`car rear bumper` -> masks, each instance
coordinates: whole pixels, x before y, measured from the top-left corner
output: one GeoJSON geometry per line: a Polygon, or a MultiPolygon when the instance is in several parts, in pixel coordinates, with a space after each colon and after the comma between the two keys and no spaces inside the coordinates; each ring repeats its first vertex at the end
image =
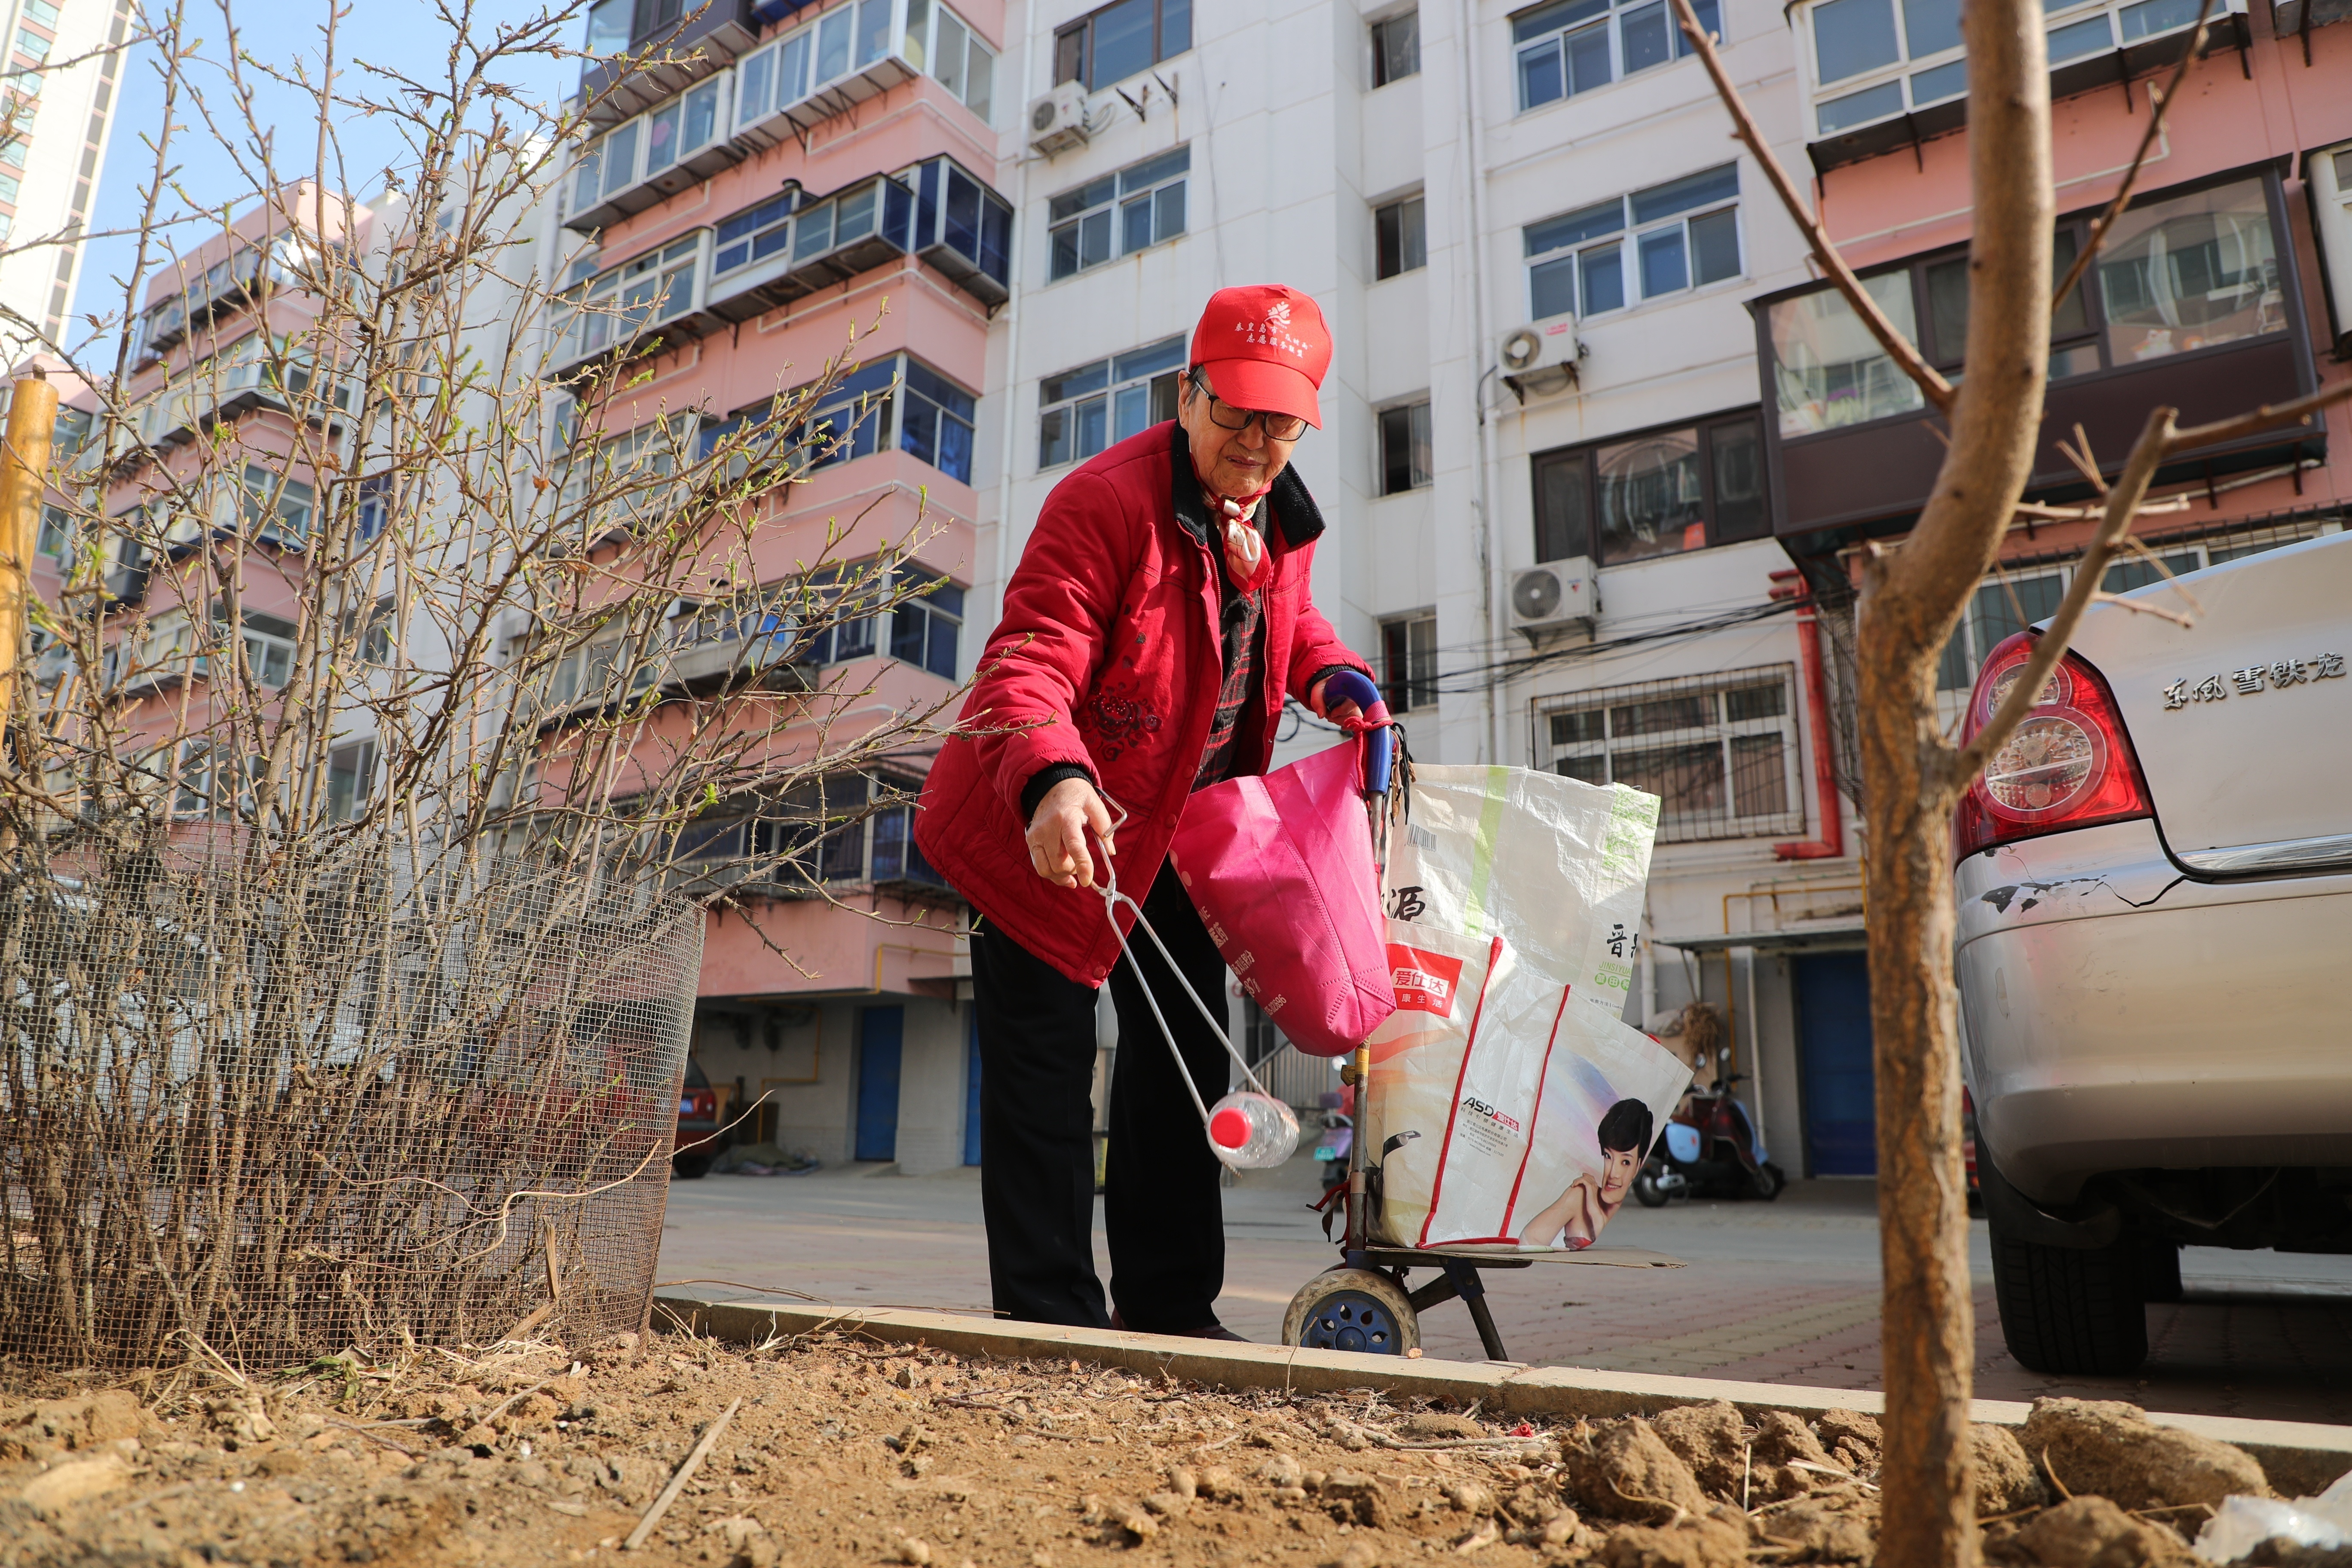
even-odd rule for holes
{"type": "Polygon", "coordinates": [[[2352,875],[2214,883],[2189,880],[2166,856],[2154,824],[2139,820],[2050,836],[1969,857],[1956,870],[1959,937],[1956,965],[1979,1134],[2003,1173],[2023,1194],[2047,1205],[2072,1202],[2089,1175],[2135,1167],[2352,1165],[2352,875]]]}

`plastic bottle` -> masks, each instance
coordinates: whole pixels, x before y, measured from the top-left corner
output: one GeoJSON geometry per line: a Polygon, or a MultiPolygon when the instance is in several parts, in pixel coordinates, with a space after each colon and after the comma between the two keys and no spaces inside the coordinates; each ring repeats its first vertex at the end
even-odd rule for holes
{"type": "Polygon", "coordinates": [[[1297,1120],[1288,1106],[1271,1097],[1250,1090],[1235,1090],[1212,1106],[1208,1127],[1211,1146],[1222,1163],[1234,1169],[1258,1169],[1275,1167],[1288,1160],[1296,1148],[1299,1131],[1297,1120]]]}

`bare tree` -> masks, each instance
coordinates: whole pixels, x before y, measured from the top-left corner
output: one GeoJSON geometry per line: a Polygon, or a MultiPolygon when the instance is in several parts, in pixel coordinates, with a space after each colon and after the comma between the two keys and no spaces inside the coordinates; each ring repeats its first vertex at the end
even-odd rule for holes
{"type": "Polygon", "coordinates": [[[1948,426],[1948,448],[1930,500],[1899,548],[1872,548],[1865,560],[1857,631],[1858,710],[1869,848],[1866,893],[1876,1097],[1886,1415],[1879,1562],[1906,1568],[1969,1563],[1978,1556],[1969,1432],[1974,1338],[1961,1132],[1949,826],[1959,797],[2024,718],[2098,590],[2107,562],[2126,542],[2158,467],[2168,456],[2258,431],[2305,423],[2324,405],[2352,395],[2352,384],[2206,426],[2178,428],[2173,409],[2156,407],[2113,482],[2101,477],[2089,453],[2074,454],[2103,494],[2094,506],[2053,509],[2021,502],[2042,420],[2051,316],[2094,259],[2205,39],[2202,14],[2117,193],[2060,288],[2053,291],[2049,79],[2042,8],[2027,0],[1970,0],[1962,16],[1969,61],[1968,134],[1973,211],[1965,381],[1954,388],[1876,308],[1766,143],[1686,0],[1675,0],[1678,16],[1745,142],[1843,299],[1948,426]],[[1967,603],[2020,515],[2096,521],[2068,592],[1998,710],[1964,745],[1943,734],[1934,698],[1937,660],[1967,603]]]}
{"type": "MultiPolygon", "coordinates": [[[[181,1342],[251,1362],[398,1337],[481,1341],[569,1312],[589,1327],[643,1310],[706,908],[726,904],[754,926],[781,900],[824,896],[824,847],[894,801],[881,770],[937,741],[940,708],[890,709],[870,682],[824,677],[815,650],[931,590],[908,562],[929,525],[889,538],[862,516],[794,525],[803,553],[786,574],[755,563],[796,482],[865,412],[825,403],[856,345],[729,425],[643,394],[662,296],[592,301],[569,287],[548,195],[593,103],[534,108],[510,85],[526,65],[565,57],[581,4],[489,27],[460,2],[423,15],[446,36],[446,70],[415,80],[340,58],[335,7],[320,6],[316,58],[267,84],[307,105],[304,122],[260,109],[264,83],[236,15],[167,1],[148,15],[163,113],[145,132],[144,215],[117,308],[88,342],[51,343],[44,363],[77,417],[51,461],[40,529],[62,576],[35,623],[0,775],[0,827],[19,852],[0,872],[0,1315],[15,1350],[82,1363],[151,1359],[181,1342]],[[406,153],[362,201],[338,138],[358,116],[396,128],[406,153]],[[210,181],[200,203],[180,183],[193,165],[210,181]]],[[[877,897],[884,918],[945,922],[940,905],[877,897]]]]}

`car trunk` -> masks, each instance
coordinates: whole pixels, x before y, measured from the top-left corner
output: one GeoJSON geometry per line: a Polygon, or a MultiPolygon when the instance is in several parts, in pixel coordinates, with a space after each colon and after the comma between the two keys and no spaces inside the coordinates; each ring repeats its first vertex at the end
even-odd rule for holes
{"type": "MultiPolygon", "coordinates": [[[[2148,786],[2164,841],[2190,869],[2216,875],[2278,875],[2352,862],[2352,679],[2345,672],[2352,648],[2352,535],[2337,534],[2247,557],[2185,576],[2181,584],[2201,607],[2189,626],[2118,605],[2094,605],[2073,646],[2107,679],[2148,786]]],[[[2168,612],[2188,609],[2179,593],[2159,583],[2130,596],[2168,612]]]]}

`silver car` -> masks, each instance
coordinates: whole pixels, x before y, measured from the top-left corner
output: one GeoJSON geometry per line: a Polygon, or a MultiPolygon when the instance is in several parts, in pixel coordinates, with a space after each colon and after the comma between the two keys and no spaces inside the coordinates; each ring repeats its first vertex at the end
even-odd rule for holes
{"type": "MultiPolygon", "coordinates": [[[[2180,1244],[2352,1253],[2352,535],[2335,534],[2230,562],[2181,578],[2202,609],[2189,626],[2118,605],[2095,605],[2036,707],[1964,800],[1956,831],[1958,990],[2000,1317],[2010,1351],[2027,1367],[2051,1373],[2122,1374],[2147,1356],[2144,1302],[2179,1298],[2180,1244]]],[[[2016,680],[2033,631],[1992,651],[1971,695],[1971,731],[2016,680]]],[[[2171,609],[2182,602],[2159,584],[2134,595],[2171,609]]]]}

